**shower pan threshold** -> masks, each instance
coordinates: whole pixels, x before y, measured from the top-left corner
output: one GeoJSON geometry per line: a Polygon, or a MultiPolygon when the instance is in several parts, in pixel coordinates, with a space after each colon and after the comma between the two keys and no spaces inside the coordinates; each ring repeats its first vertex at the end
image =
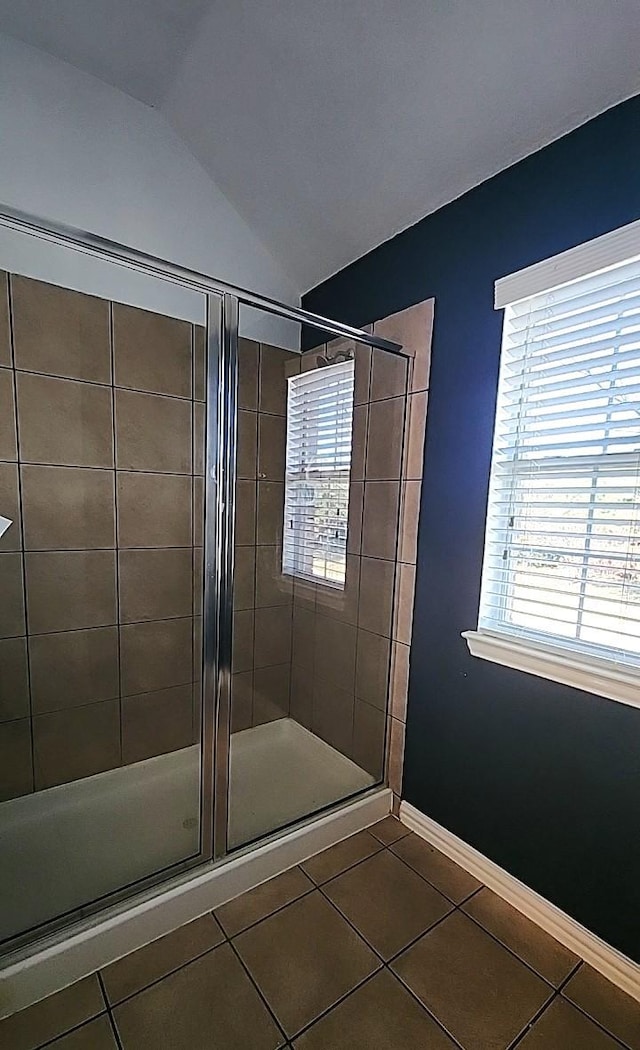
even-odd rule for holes
{"type": "Polygon", "coordinates": [[[291,718],[285,717],[233,734],[231,738],[230,759],[229,847],[233,848],[261,837],[374,785],[373,777],[330,745],[291,718]]]}

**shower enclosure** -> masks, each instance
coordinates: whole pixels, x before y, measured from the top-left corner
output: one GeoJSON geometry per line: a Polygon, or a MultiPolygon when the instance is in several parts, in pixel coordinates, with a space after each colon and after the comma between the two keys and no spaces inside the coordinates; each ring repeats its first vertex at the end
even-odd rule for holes
{"type": "Polygon", "coordinates": [[[390,648],[408,363],[399,346],[95,238],[6,212],[0,223],[0,515],[11,523],[0,536],[0,939],[7,952],[187,870],[217,861],[384,783],[390,648]]]}

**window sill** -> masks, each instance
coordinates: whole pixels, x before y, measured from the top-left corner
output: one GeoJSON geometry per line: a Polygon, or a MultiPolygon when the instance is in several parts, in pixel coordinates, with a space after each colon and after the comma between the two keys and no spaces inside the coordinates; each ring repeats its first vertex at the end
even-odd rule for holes
{"type": "Polygon", "coordinates": [[[519,670],[635,707],[640,709],[640,674],[632,670],[624,670],[610,662],[590,660],[575,653],[555,652],[527,641],[481,631],[467,631],[462,634],[473,656],[519,670]]]}

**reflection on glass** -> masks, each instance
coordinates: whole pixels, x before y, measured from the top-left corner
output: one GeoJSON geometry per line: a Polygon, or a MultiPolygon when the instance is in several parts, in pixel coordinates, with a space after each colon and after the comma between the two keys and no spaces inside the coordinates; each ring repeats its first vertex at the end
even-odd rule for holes
{"type": "MultiPolygon", "coordinates": [[[[0,332],[0,346],[12,344],[14,369],[1,369],[0,418],[17,418],[21,443],[1,450],[2,492],[10,493],[6,513],[15,523],[1,536],[0,683],[0,939],[10,938],[197,854],[200,847],[200,595],[202,571],[202,500],[204,397],[204,330],[201,324],[158,312],[164,283],[149,280],[149,294],[126,304],[95,296],[13,274],[2,292],[10,295],[13,330],[0,332]]],[[[196,315],[204,319],[204,303],[198,296],[196,315]]],[[[147,289],[138,274],[137,290],[147,289]]]]}
{"type": "Polygon", "coordinates": [[[406,361],[343,338],[329,341],[302,355],[273,345],[242,338],[239,342],[239,383],[229,809],[229,845],[233,849],[372,786],[383,778],[385,737],[407,371],[406,361]]]}

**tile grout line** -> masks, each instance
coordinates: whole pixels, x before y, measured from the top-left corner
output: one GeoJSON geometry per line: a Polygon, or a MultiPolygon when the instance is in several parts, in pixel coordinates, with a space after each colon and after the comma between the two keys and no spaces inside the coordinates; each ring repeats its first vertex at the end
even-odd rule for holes
{"type": "Polygon", "coordinates": [[[572,971],[562,983],[558,990],[558,997],[562,999],[566,1004],[573,1007],[588,1020],[616,1041],[626,1050],[635,1050],[632,1046],[619,1036],[614,1034],[611,1030],[607,1029],[602,1022],[587,1012],[584,1008],[564,994],[564,990],[582,967],[588,965],[582,958],[572,971]]]}
{"type": "MultiPolygon", "coordinates": [[[[463,906],[484,889],[489,888],[482,884],[470,894],[457,903],[452,900],[446,894],[410,865],[401,857],[394,853],[393,855],[403,862],[410,870],[417,874],[430,886],[443,896],[452,906],[453,910],[432,926],[425,930],[423,936],[455,911],[459,911],[494,942],[506,951],[533,974],[555,991],[556,987],[551,981],[540,973],[530,964],[520,956],[509,946],[502,941],[491,931],[486,928],[478,919],[464,911],[463,906]]],[[[411,942],[389,961],[395,961],[399,955],[415,944],[420,937],[411,942]]]]}
{"type": "Polygon", "coordinates": [[[555,1000],[560,997],[561,990],[577,972],[583,964],[581,959],[570,971],[560,984],[553,995],[543,1003],[541,1007],[536,1011],[531,1019],[508,1045],[506,1050],[514,1050],[524,1039],[550,1007],[555,1000]]]}
{"type": "Polygon", "coordinates": [[[124,1050],[123,1044],[120,1035],[115,1018],[111,1009],[108,1009],[107,1014],[116,1046],[117,1046],[118,1050],[124,1050]]]}
{"type": "Polygon", "coordinates": [[[237,949],[231,941],[227,941],[230,947],[252,985],[256,991],[272,1019],[277,1029],[282,1034],[284,1046],[288,1043],[290,1037],[287,1034],[277,1018],[273,1010],[237,949]]]}
{"type": "Polygon", "coordinates": [[[108,308],[109,340],[110,354],[111,384],[111,408],[113,472],[114,530],[115,583],[118,677],[119,738],[120,760],[120,768],[123,763],[123,714],[122,695],[123,691],[122,678],[120,576],[120,535],[118,504],[118,481],[116,448],[117,448],[115,380],[115,348],[113,306],[113,302],[109,299],[108,308]]]}
{"type": "MultiPolygon", "coordinates": [[[[458,904],[454,903],[433,884],[394,853],[393,855],[444,897],[452,904],[452,909],[430,926],[386,961],[382,958],[377,950],[340,910],[323,891],[322,887],[353,868],[378,855],[379,851],[349,867],[317,888],[352,928],[357,933],[382,961],[384,966],[402,983],[423,1008],[458,1045],[457,1041],[438,1019],[431,1012],[399,975],[390,967],[394,962],[420,940],[452,915],[455,911],[459,911],[500,947],[507,951],[512,957],[546,985],[551,993],[534,1017],[505,1050],[513,1050],[524,1037],[526,1033],[557,997],[574,1006],[588,1019],[627,1050],[631,1048],[579,1006],[561,994],[564,989],[585,962],[580,958],[558,986],[554,985],[514,951],[483,926],[477,919],[463,911],[462,906],[487,887],[483,884],[466,897],[458,904]]],[[[391,846],[407,836],[401,836],[385,847],[392,853],[391,846]]]]}
{"type": "MultiPolygon", "coordinates": [[[[32,1050],[45,1050],[45,1048],[54,1046],[57,1041],[62,1039],[84,1027],[101,1017],[108,1017],[110,1021],[108,1003],[99,971],[95,971],[103,1004],[101,1010],[89,1017],[85,1018],[77,1024],[58,1032],[53,1037],[35,1045],[32,1050]]],[[[73,987],[81,982],[79,981],[67,987],[73,987]]]]}
{"type": "MultiPolygon", "coordinates": [[[[203,710],[202,697],[204,678],[202,671],[203,655],[203,642],[201,633],[201,650],[199,654],[199,675],[200,687],[196,704],[196,688],[195,615],[203,616],[204,586],[204,524],[203,522],[202,541],[203,555],[199,567],[199,583],[202,587],[202,599],[200,611],[196,613],[195,603],[196,581],[195,532],[196,528],[195,517],[195,500],[196,484],[194,447],[195,443],[195,435],[196,391],[195,387],[196,369],[196,326],[192,323],[190,327],[191,368],[192,440],[192,472],[190,482],[190,497],[191,551],[190,563],[191,625],[191,677],[192,681],[191,696],[191,742],[199,745],[202,755],[202,714],[203,710]]],[[[203,471],[206,471],[206,408],[203,423],[202,443],[203,471]]],[[[204,495],[204,475],[202,483],[204,495]]]]}
{"type": "Polygon", "coordinates": [[[101,971],[97,971],[97,976],[105,1004],[106,1004],[107,1014],[115,1043],[119,1050],[123,1050],[123,1046],[109,999],[107,995],[106,988],[104,981],[103,976],[101,971]]]}
{"type": "MultiPolygon", "coordinates": [[[[101,972],[97,970],[97,974],[106,1008],[117,1037],[119,1039],[113,1015],[113,1009],[125,1002],[129,1001],[142,992],[160,982],[165,978],[185,967],[220,947],[228,942],[235,954],[274,1020],[277,1026],[283,1033],[285,1040],[295,1039],[312,1027],[374,977],[384,969],[388,970],[392,976],[396,978],[429,1017],[454,1041],[455,1045],[460,1046],[459,1042],[447,1030],[442,1023],[419,998],[397,973],[391,969],[391,965],[414,944],[455,912],[462,910],[462,906],[485,887],[480,886],[458,904],[448,901],[452,906],[448,912],[405,946],[386,962],[379,953],[367,940],[363,935],[327,896],[323,891],[322,886],[378,855],[385,849],[391,852],[391,847],[405,836],[400,836],[387,846],[376,839],[381,848],[335,875],[324,884],[320,885],[314,883],[302,894],[249,925],[231,936],[227,934],[213,912],[210,913],[220,929],[223,939],[220,943],[210,948],[165,974],[161,977],[121,1000],[116,1004],[110,1004],[106,994],[101,972]],[[317,889],[324,898],[363,942],[367,945],[377,958],[380,964],[373,973],[368,975],[361,981],[322,1012],[312,1021],[290,1037],[285,1033],[260,989],[233,943],[233,939],[281,911],[297,901],[311,895],[317,889]]],[[[508,1046],[505,1050],[514,1050],[524,1038],[527,1033],[556,999],[560,998],[572,1005],[585,1017],[617,1042],[620,1047],[628,1046],[596,1020],[575,1004],[565,998],[562,993],[570,981],[585,963],[580,959],[557,987],[552,985],[514,952],[481,926],[480,922],[462,912],[467,918],[471,918],[473,922],[477,926],[501,947],[506,950],[549,987],[550,995],[543,1005],[525,1027],[508,1046]]],[[[413,873],[421,875],[399,857],[394,854],[398,860],[402,861],[413,873]]],[[[313,882],[300,865],[296,865],[298,869],[302,871],[306,878],[313,882]]],[[[420,876],[428,885],[433,886],[424,876],[420,876]]],[[[105,1011],[101,1011],[98,1016],[102,1016],[105,1011]]],[[[88,1019],[83,1025],[93,1019],[88,1019]]]]}
{"type": "MultiPolygon", "coordinates": [[[[387,960],[377,950],[339,909],[331,899],[326,896],[319,887],[323,897],[327,901],[363,942],[376,956],[381,964],[375,972],[377,973],[386,970],[403,985],[421,1007],[432,1019],[442,1031],[452,1039],[458,1048],[465,1050],[444,1026],[442,1022],[432,1013],[413,991],[391,967],[391,963],[411,947],[428,932],[430,932],[452,914],[455,909],[455,905],[443,916],[423,931],[414,939],[387,960]]],[[[358,989],[359,984],[343,997],[345,999],[358,989]]]]}
{"type": "MultiPolygon", "coordinates": [[[[174,401],[190,403],[195,399],[169,393],[165,391],[155,391],[140,387],[133,387],[115,383],[115,376],[113,368],[111,382],[102,382],[84,379],[80,377],[55,374],[50,372],[43,372],[21,368],[14,368],[17,373],[48,379],[96,387],[103,389],[116,389],[138,394],[144,394],[155,397],[165,398],[174,401]]],[[[113,302],[109,300],[109,307],[113,307],[113,302]]]]}
{"type": "Polygon", "coordinates": [[[15,366],[15,324],[13,304],[13,288],[12,275],[7,272],[7,309],[8,313],[10,364],[9,372],[12,384],[13,405],[15,417],[16,455],[15,465],[17,482],[18,510],[20,517],[20,536],[21,548],[18,553],[20,558],[23,601],[24,633],[29,711],[29,729],[31,764],[31,791],[26,794],[36,793],[36,772],[33,704],[31,678],[30,637],[28,618],[27,572],[25,534],[25,520],[23,500],[22,471],[18,397],[17,374],[15,366]]]}
{"type": "MultiPolygon", "coordinates": [[[[424,930],[416,937],[409,942],[395,954],[385,961],[377,950],[367,939],[362,932],[358,930],[348,918],[323,891],[321,886],[317,887],[325,898],[335,909],[354,931],[374,952],[379,957],[386,968],[404,984],[403,979],[395,971],[391,969],[392,964],[426,935],[431,932],[457,911],[462,911],[461,905],[465,903],[482,889],[487,888],[482,885],[458,905],[451,901],[426,879],[422,876],[419,876],[429,885],[443,896],[451,905],[451,909],[443,916],[424,930]]],[[[545,1002],[545,1009],[559,992],[549,981],[536,971],[518,955],[500,941],[492,934],[478,923],[473,920],[476,926],[477,926],[498,945],[504,949],[541,981],[549,988],[551,994],[545,1002]]],[[[405,985],[414,997],[426,1011],[429,1015],[433,1017],[437,1022],[450,1037],[454,1038],[439,1020],[425,1005],[407,985],[405,985]]],[[[580,961],[563,982],[560,987],[564,987],[564,985],[577,970],[582,963],[582,959],[580,961]]],[[[348,871],[374,856],[379,855],[376,853],[359,862],[350,869],[344,869],[348,871]]],[[[416,874],[420,874],[403,861],[408,868],[416,874]]],[[[464,912],[461,912],[468,918],[472,918],[464,912]]],[[[385,847],[390,851],[390,846],[385,847]]],[[[328,880],[324,885],[333,880],[328,880]]],[[[403,858],[397,857],[398,861],[403,858]]],[[[399,838],[394,841],[400,841],[399,838]]],[[[341,877],[339,875],[334,878],[341,877]]]]}
{"type": "MultiPolygon", "coordinates": [[[[223,940],[199,952],[191,958],[168,970],[160,976],[146,983],[132,992],[113,1002],[111,1002],[105,990],[106,1009],[111,1012],[145,992],[149,989],[156,986],[169,977],[170,977],[223,946],[229,940],[223,933],[223,940]]],[[[102,971],[96,971],[100,976],[102,980],[102,971]]],[[[146,945],[142,946],[142,948],[148,947],[153,941],[146,945]]],[[[129,954],[134,955],[135,951],[129,954]]],[[[160,940],[163,938],[158,938],[155,940],[160,940]]],[[[122,958],[128,958],[128,955],[122,958]]],[[[208,915],[212,913],[204,913],[208,915]]]]}
{"type": "Polygon", "coordinates": [[[376,969],[357,982],[349,991],[340,996],[337,1000],[297,1031],[289,1039],[296,1040],[313,1028],[330,1013],[341,1005],[355,993],[384,971],[384,966],[378,966],[376,969]]]}
{"type": "Polygon", "coordinates": [[[59,1032],[50,1039],[48,1039],[43,1043],[36,1044],[32,1047],[30,1046],[30,1050],[48,1050],[48,1048],[55,1047],[56,1043],[64,1039],[69,1035],[78,1031],[100,1018],[105,1017],[109,1018],[109,1011],[105,1006],[100,1012],[89,1017],[76,1024],[71,1027],[59,1032]]]}

